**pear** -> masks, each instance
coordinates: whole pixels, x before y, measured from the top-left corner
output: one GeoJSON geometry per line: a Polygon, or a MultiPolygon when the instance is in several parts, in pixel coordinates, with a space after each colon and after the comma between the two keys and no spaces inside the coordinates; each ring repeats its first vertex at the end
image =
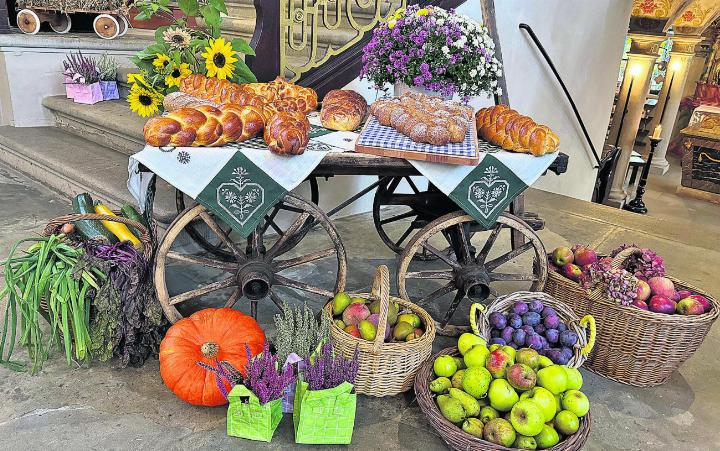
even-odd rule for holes
{"type": "Polygon", "coordinates": [[[462,383],[465,372],[465,370],[464,369],[460,369],[456,371],[456,373],[452,376],[451,381],[452,387],[456,388],[457,389],[462,389],[462,383]]]}
{"type": "Polygon", "coordinates": [[[452,387],[452,384],[450,379],[446,377],[438,377],[429,384],[430,390],[434,393],[444,393],[448,391],[448,389],[452,387]]]}
{"type": "Polygon", "coordinates": [[[477,437],[482,438],[483,430],[484,425],[483,422],[476,418],[468,418],[463,422],[462,429],[467,433],[477,437]]]}
{"type": "Polygon", "coordinates": [[[460,401],[468,417],[475,417],[480,413],[481,407],[475,398],[471,396],[463,391],[456,388],[452,388],[448,389],[450,396],[460,401]]]}
{"type": "Polygon", "coordinates": [[[412,325],[406,322],[401,321],[396,324],[393,330],[393,334],[392,335],[394,339],[400,341],[405,340],[407,336],[414,332],[414,329],[412,325]]]}
{"type": "Polygon", "coordinates": [[[361,337],[366,340],[370,341],[374,340],[376,336],[377,330],[372,322],[365,320],[363,320],[358,323],[358,328],[360,332],[361,337]]]}
{"type": "Polygon", "coordinates": [[[334,296],[333,301],[332,308],[334,316],[338,316],[342,314],[345,309],[351,302],[351,298],[344,292],[339,292],[334,296]]]}
{"type": "Polygon", "coordinates": [[[438,406],[443,416],[452,423],[461,423],[467,416],[460,401],[448,395],[439,395],[437,399],[438,406]]]}
{"type": "MultiPolygon", "coordinates": [[[[388,323],[392,326],[396,324],[398,320],[398,316],[399,308],[397,304],[393,302],[389,303],[387,319],[388,323]]],[[[380,312],[380,301],[376,300],[371,303],[369,307],[371,314],[377,313],[378,315],[380,312]]]]}

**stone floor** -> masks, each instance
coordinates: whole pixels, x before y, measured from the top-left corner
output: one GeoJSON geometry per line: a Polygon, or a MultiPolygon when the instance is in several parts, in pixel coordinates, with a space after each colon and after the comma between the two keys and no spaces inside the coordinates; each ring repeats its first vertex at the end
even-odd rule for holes
{"type": "MultiPolygon", "coordinates": [[[[60,358],[49,361],[36,377],[0,369],[0,390],[6,402],[0,403],[0,449],[285,449],[293,444],[292,419],[285,417],[271,445],[229,438],[225,433],[225,408],[203,408],[186,405],[165,388],[159,376],[157,361],[151,360],[141,369],[119,368],[114,364],[94,364],[90,369],[68,368],[60,358]]],[[[720,392],[716,376],[720,363],[720,355],[713,350],[720,345],[720,332],[716,326],[698,352],[663,387],[643,389],[621,385],[584,371],[586,392],[591,399],[594,425],[586,450],[643,449],[672,450],[720,450],[720,392]]],[[[714,204],[702,204],[678,198],[669,190],[649,192],[646,198],[651,215],[641,216],[533,190],[528,192],[527,205],[547,221],[547,228],[539,233],[546,247],[583,242],[608,250],[623,242],[637,242],[653,248],[665,256],[670,273],[720,295],[720,278],[715,277],[720,263],[720,209],[714,204]]],[[[423,450],[445,449],[443,441],[432,431],[410,394],[387,399],[360,397],[352,449],[423,450]]],[[[13,241],[41,229],[48,219],[69,211],[68,201],[23,176],[0,166],[0,255],[5,256],[13,241]]],[[[374,267],[382,262],[394,268],[395,257],[378,239],[368,214],[335,221],[349,256],[348,287],[353,290],[368,288],[374,267]]],[[[272,335],[272,308],[261,307],[259,319],[272,335]]],[[[315,268],[306,274],[322,278],[323,268],[315,268]]],[[[450,343],[445,339],[437,339],[436,350],[450,343]]],[[[652,190],[657,182],[651,179],[652,190]]]]}

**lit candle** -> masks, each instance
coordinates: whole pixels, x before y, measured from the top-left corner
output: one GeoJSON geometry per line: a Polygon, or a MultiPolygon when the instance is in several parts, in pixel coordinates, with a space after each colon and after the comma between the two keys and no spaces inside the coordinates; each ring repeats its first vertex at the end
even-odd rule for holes
{"type": "Polygon", "coordinates": [[[660,139],[660,136],[662,132],[662,125],[660,124],[658,124],[655,128],[653,133],[652,136],[653,139],[660,139]]]}

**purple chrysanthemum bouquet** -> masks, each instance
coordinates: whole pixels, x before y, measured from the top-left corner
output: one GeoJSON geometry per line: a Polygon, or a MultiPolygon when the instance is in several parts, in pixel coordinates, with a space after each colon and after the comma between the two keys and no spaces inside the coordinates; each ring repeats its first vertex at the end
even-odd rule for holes
{"type": "Polygon", "coordinates": [[[378,89],[383,89],[386,84],[403,83],[441,93],[444,97],[457,94],[464,98],[481,94],[502,93],[497,81],[502,75],[501,63],[494,57],[494,44],[486,28],[464,15],[431,6],[421,8],[414,4],[404,10],[399,10],[392,19],[375,28],[371,40],[364,48],[361,77],[371,80],[378,89]]]}
{"type": "Polygon", "coordinates": [[[306,368],[303,377],[308,384],[309,390],[318,390],[334,388],[345,382],[354,383],[358,370],[358,364],[359,352],[357,348],[352,359],[348,359],[341,355],[333,355],[332,346],[329,342],[323,345],[323,346],[320,354],[313,359],[305,357],[304,361],[306,368]]]}
{"type": "Polygon", "coordinates": [[[260,404],[263,405],[270,401],[280,399],[283,395],[286,389],[295,379],[292,366],[287,366],[280,369],[278,363],[278,357],[270,352],[269,344],[266,342],[262,353],[253,358],[249,347],[246,343],[246,351],[248,358],[248,363],[246,366],[246,376],[244,381],[244,385],[253,392],[258,399],[260,404]]]}

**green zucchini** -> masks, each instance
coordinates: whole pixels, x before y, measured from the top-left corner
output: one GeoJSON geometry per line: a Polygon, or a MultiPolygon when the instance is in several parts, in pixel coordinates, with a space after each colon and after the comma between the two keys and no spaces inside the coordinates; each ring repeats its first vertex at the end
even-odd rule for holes
{"type": "MultiPolygon", "coordinates": [[[[146,219],[135,209],[133,205],[129,204],[124,204],[121,209],[122,216],[128,219],[138,222],[143,225],[147,230],[148,226],[146,219]]],[[[128,227],[133,234],[139,238],[141,235],[140,231],[133,227],[129,226],[128,227]]]]}
{"type": "MultiPolygon", "coordinates": [[[[116,238],[104,227],[100,221],[86,220],[80,220],[74,222],[77,231],[83,236],[88,239],[100,239],[107,242],[117,242],[116,238]]],[[[95,210],[93,204],[93,198],[87,193],[81,193],[74,198],[72,202],[74,212],[80,214],[94,214],[95,210]]]]}

